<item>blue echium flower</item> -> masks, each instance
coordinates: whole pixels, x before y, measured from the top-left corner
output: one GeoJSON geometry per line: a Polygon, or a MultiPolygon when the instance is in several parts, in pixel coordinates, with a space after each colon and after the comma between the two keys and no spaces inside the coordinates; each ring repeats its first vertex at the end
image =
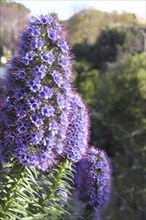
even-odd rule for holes
{"type": "Polygon", "coordinates": [[[61,155],[65,148],[66,137],[71,107],[70,103],[72,98],[71,79],[72,66],[71,63],[70,49],[63,34],[63,30],[59,21],[54,17],[50,15],[43,15],[36,17],[31,17],[25,30],[21,35],[17,53],[9,63],[9,66],[7,74],[8,81],[6,84],[6,100],[2,107],[0,117],[0,122],[2,125],[0,131],[0,157],[4,159],[11,154],[18,159],[24,164],[29,166],[33,166],[39,169],[46,170],[54,164],[58,156],[61,155]],[[6,133],[9,131],[9,135],[6,133]]]}
{"type": "Polygon", "coordinates": [[[111,170],[110,166],[109,161],[105,152],[101,150],[97,149],[94,149],[93,147],[87,150],[86,155],[77,163],[77,165],[76,169],[77,169],[75,180],[76,188],[78,192],[78,196],[81,201],[93,207],[97,208],[101,206],[105,206],[107,203],[109,199],[109,195],[111,190],[111,170]]]}
{"type": "MultiPolygon", "coordinates": [[[[74,162],[78,162],[83,156],[85,153],[88,146],[89,132],[89,121],[88,112],[86,107],[81,98],[78,94],[74,94],[73,92],[72,97],[71,106],[72,110],[70,114],[70,122],[68,128],[66,146],[66,154],[68,158],[69,159],[74,162]]],[[[62,121],[67,120],[63,114],[62,121]]],[[[62,100],[59,102],[62,103],[62,100]]]]}

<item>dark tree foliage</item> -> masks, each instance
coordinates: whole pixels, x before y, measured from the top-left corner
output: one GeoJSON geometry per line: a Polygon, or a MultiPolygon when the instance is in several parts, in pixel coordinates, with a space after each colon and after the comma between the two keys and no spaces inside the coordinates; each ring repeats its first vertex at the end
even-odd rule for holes
{"type": "MultiPolygon", "coordinates": [[[[25,20],[26,22],[26,17],[29,13],[30,12],[23,4],[10,1],[9,1],[4,0],[0,1],[0,20],[1,24],[0,33],[0,47],[2,47],[5,54],[4,55],[7,56],[13,54],[16,46],[16,35],[18,35],[18,30],[20,30],[24,24],[25,20]]],[[[3,54],[1,49],[0,52],[0,56],[2,56],[3,54]]]]}
{"type": "Polygon", "coordinates": [[[90,107],[91,117],[91,146],[94,145],[106,149],[106,150],[112,159],[113,173],[113,196],[109,208],[103,218],[104,219],[117,220],[115,219],[124,220],[144,220],[144,168],[144,160],[145,150],[144,146],[145,142],[145,115],[146,113],[145,108],[146,104],[145,87],[146,78],[145,71],[146,64],[145,61],[145,54],[134,54],[125,61],[118,61],[113,67],[109,67],[108,70],[101,76],[96,74],[96,79],[91,77],[88,81],[87,78],[91,71],[87,72],[81,71],[85,74],[79,79],[82,79],[79,86],[80,91],[87,100],[90,107]],[[85,90],[89,82],[90,82],[95,89],[92,98],[91,100],[90,91],[85,90]]]}
{"type": "Polygon", "coordinates": [[[94,69],[95,68],[105,70],[107,67],[107,63],[111,63],[117,61],[115,60],[123,58],[128,54],[130,54],[135,52],[139,52],[143,51],[143,37],[140,31],[139,30],[139,26],[130,27],[119,26],[109,27],[108,27],[102,30],[96,41],[94,45],[89,45],[86,41],[81,44],[76,44],[73,49],[73,52],[77,57],[78,62],[79,60],[83,59],[90,63],[94,69]]]}
{"type": "Polygon", "coordinates": [[[139,21],[135,15],[134,14],[126,13],[119,14],[116,12],[109,13],[92,9],[85,9],[75,14],[66,22],[66,26],[68,30],[69,37],[72,44],[81,44],[85,42],[89,45],[94,45],[98,36],[99,36],[103,28],[107,26],[115,25],[132,26],[139,23],[139,21]]]}
{"type": "Polygon", "coordinates": [[[91,115],[91,146],[95,145],[106,150],[112,159],[113,175],[113,186],[111,202],[107,210],[101,218],[111,220],[145,220],[145,196],[144,187],[145,180],[144,176],[145,148],[145,138],[146,134],[145,129],[145,112],[146,100],[145,91],[146,75],[145,70],[146,66],[144,50],[144,38],[141,32],[141,27],[144,31],[144,26],[140,24],[130,24],[123,15],[119,18],[116,13],[114,19],[115,23],[106,27],[108,23],[98,32],[95,43],[91,44],[85,39],[79,42],[81,34],[78,35],[79,39],[74,38],[75,44],[73,49],[77,62],[75,66],[75,74],[76,72],[75,82],[78,92],[80,92],[89,106],[91,115]],[[124,20],[125,25],[122,24],[124,20]]]}

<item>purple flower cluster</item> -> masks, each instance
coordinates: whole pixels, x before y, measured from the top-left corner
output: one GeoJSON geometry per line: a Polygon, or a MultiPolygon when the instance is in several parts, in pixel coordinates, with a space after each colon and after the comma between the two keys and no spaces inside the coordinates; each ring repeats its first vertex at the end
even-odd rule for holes
{"type": "MultiPolygon", "coordinates": [[[[63,34],[62,26],[56,18],[50,15],[43,15],[31,18],[25,31],[21,34],[19,47],[16,56],[11,60],[7,74],[6,93],[6,99],[0,111],[0,159],[7,161],[11,155],[22,162],[22,164],[35,167],[42,170],[46,170],[54,165],[62,156],[77,164],[77,171],[75,180],[80,200],[91,206],[96,207],[105,205],[108,201],[110,190],[110,166],[106,155],[103,151],[88,148],[89,128],[89,120],[87,108],[79,95],[74,92],[71,85],[72,79],[71,75],[72,71],[72,65],[70,52],[70,48],[63,34]]],[[[63,185],[61,188],[57,189],[56,194],[62,194],[62,199],[58,204],[64,206],[68,198],[63,185]]]]}
{"type": "Polygon", "coordinates": [[[107,157],[104,151],[92,148],[90,148],[86,153],[86,154],[77,164],[77,171],[75,180],[76,186],[78,193],[79,199],[87,204],[92,206],[96,208],[100,206],[105,206],[109,200],[109,196],[111,188],[111,170],[109,162],[107,157]]]}
{"type": "Polygon", "coordinates": [[[6,92],[6,99],[0,111],[0,159],[7,161],[11,155],[22,162],[24,165],[33,166],[42,170],[46,170],[54,165],[61,157],[65,157],[77,164],[76,184],[80,199],[90,205],[96,207],[105,205],[107,201],[110,190],[110,167],[106,156],[103,151],[88,148],[89,124],[88,112],[86,107],[80,96],[73,91],[71,83],[72,79],[71,75],[72,71],[72,65],[69,46],[63,34],[62,26],[56,18],[50,15],[43,15],[31,18],[25,31],[21,34],[17,54],[10,62],[7,75],[6,92]]]}
{"type": "Polygon", "coordinates": [[[10,62],[7,76],[8,78],[6,95],[7,99],[1,110],[0,121],[2,124],[2,128],[0,131],[0,137],[1,139],[0,148],[1,155],[5,159],[6,154],[13,154],[16,158],[20,159],[23,164],[36,167],[40,169],[45,170],[52,166],[55,162],[58,155],[61,155],[65,147],[67,129],[68,127],[71,108],[72,89],[71,88],[71,64],[70,49],[66,40],[63,34],[62,26],[56,18],[50,15],[42,15],[40,16],[31,18],[25,31],[21,34],[17,54],[10,62]],[[6,135],[8,130],[10,131],[10,135],[6,135]],[[11,138],[14,141],[10,141],[11,138]]]}
{"type": "Polygon", "coordinates": [[[67,158],[74,162],[78,162],[83,156],[85,153],[88,146],[89,130],[89,121],[88,112],[86,107],[81,98],[78,94],[73,94],[71,104],[72,110],[70,114],[70,123],[68,129],[67,135],[66,150],[67,158]]]}

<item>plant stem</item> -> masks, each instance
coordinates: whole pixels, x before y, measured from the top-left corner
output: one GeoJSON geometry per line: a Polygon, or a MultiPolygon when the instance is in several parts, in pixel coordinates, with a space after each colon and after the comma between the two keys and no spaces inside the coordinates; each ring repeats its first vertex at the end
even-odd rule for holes
{"type": "Polygon", "coordinates": [[[101,220],[100,215],[100,211],[99,213],[100,210],[89,205],[86,205],[84,208],[83,219],[86,220],[101,220]]]}
{"type": "Polygon", "coordinates": [[[54,171],[54,176],[52,184],[50,188],[49,189],[48,194],[44,201],[43,202],[43,207],[48,204],[50,200],[53,196],[55,191],[59,186],[60,185],[60,181],[66,172],[67,169],[71,169],[69,168],[71,167],[68,160],[66,158],[59,166],[58,171],[55,173],[54,171]]]}
{"type": "Polygon", "coordinates": [[[15,176],[13,176],[14,180],[7,192],[7,197],[2,209],[3,209],[3,211],[5,214],[10,207],[13,202],[14,197],[17,191],[19,185],[22,179],[22,176],[25,169],[25,166],[21,164],[17,163],[19,162],[14,162],[14,165],[12,169],[16,169],[15,174],[14,172],[15,176]],[[18,166],[18,170],[17,168],[18,166]]]}
{"type": "Polygon", "coordinates": [[[87,205],[84,207],[83,219],[86,220],[92,220],[93,214],[93,208],[91,206],[87,205]]]}

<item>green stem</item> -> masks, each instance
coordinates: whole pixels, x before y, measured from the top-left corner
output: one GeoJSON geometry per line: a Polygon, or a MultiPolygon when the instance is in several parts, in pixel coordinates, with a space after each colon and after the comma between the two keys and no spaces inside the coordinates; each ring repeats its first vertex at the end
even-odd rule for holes
{"type": "Polygon", "coordinates": [[[84,211],[83,218],[85,220],[100,220],[100,214],[98,209],[96,209],[93,207],[89,205],[87,205],[84,207],[84,211]]]}
{"type": "Polygon", "coordinates": [[[58,172],[54,173],[54,176],[52,184],[50,188],[49,189],[48,194],[43,202],[43,207],[45,207],[45,205],[49,204],[50,199],[54,196],[54,194],[55,190],[59,187],[60,183],[60,181],[66,172],[67,169],[70,169],[71,165],[67,159],[65,159],[59,166],[58,172]]]}
{"type": "Polygon", "coordinates": [[[93,214],[93,208],[91,206],[87,205],[86,205],[84,209],[84,212],[83,217],[84,215],[83,219],[86,220],[92,220],[93,214]]]}
{"type": "Polygon", "coordinates": [[[4,169],[3,168],[3,164],[1,160],[0,162],[0,170],[4,169]]]}
{"type": "Polygon", "coordinates": [[[13,170],[14,169],[16,169],[16,173],[15,173],[16,175],[12,177],[14,177],[14,181],[11,186],[8,190],[7,193],[7,197],[2,209],[3,209],[3,212],[6,213],[7,211],[11,206],[13,202],[13,200],[15,196],[19,185],[22,179],[22,176],[25,169],[25,166],[21,164],[19,164],[16,162],[14,162],[13,170]],[[18,170],[17,168],[18,165],[18,170]],[[16,164],[16,168],[15,166],[16,164]]]}

